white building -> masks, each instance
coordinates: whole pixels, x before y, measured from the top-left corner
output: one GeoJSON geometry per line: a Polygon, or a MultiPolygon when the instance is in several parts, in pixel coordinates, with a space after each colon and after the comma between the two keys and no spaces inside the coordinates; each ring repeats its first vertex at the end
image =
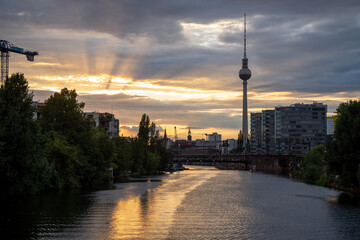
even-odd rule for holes
{"type": "Polygon", "coordinates": [[[226,140],[229,145],[229,151],[230,151],[237,148],[238,140],[236,139],[228,139],[226,140]]]}
{"type": "Polygon", "coordinates": [[[337,116],[333,116],[331,117],[327,117],[327,135],[334,135],[334,130],[335,122],[337,118],[337,116]]]}
{"type": "Polygon", "coordinates": [[[215,141],[213,142],[221,141],[221,139],[222,135],[217,133],[217,132],[214,133],[206,135],[208,136],[208,141],[210,142],[215,141]]]}
{"type": "Polygon", "coordinates": [[[101,127],[105,129],[109,134],[111,136],[119,136],[119,120],[115,118],[113,114],[107,113],[91,112],[87,112],[89,113],[85,113],[86,117],[93,120],[94,122],[94,126],[97,127],[101,127]]]}
{"type": "Polygon", "coordinates": [[[211,145],[215,145],[217,150],[218,148],[219,150],[219,148],[222,143],[222,135],[217,133],[218,132],[215,132],[211,134],[206,135],[208,136],[208,141],[210,144],[211,145]]]}

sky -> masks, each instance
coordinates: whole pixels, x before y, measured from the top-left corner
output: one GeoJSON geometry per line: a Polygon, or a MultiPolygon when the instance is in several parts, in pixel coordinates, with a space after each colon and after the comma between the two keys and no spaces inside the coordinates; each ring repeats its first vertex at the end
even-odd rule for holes
{"type": "Polygon", "coordinates": [[[0,6],[5,6],[0,17],[0,38],[21,47],[40,52],[33,62],[27,61],[24,55],[10,54],[10,73],[20,72],[24,73],[34,94],[34,100],[44,101],[53,93],[63,88],[76,89],[80,101],[85,102],[85,111],[112,112],[120,121],[123,136],[136,136],[141,115],[146,113],[162,132],[166,128],[169,136],[174,138],[174,125],[180,138],[186,138],[188,125],[192,130],[193,138],[205,138],[205,134],[217,132],[223,135],[223,139],[236,137],[242,125],[242,82],[238,76],[243,55],[243,14],[247,13],[247,55],[252,76],[248,83],[248,108],[250,113],[296,103],[321,102],[328,105],[328,115],[334,114],[339,103],[360,97],[360,2],[356,0],[333,1],[329,0],[310,0],[294,1],[272,0],[195,0],[105,0],[101,1],[89,0],[72,1],[68,0],[0,0],[0,6]]]}

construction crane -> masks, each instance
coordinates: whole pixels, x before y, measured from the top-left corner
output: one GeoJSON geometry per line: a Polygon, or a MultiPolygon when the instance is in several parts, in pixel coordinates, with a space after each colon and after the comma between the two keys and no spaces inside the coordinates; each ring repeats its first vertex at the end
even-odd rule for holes
{"type": "Polygon", "coordinates": [[[5,40],[0,40],[1,63],[1,85],[3,84],[5,80],[8,76],[9,68],[9,52],[11,52],[26,55],[28,61],[34,61],[34,57],[35,55],[39,55],[37,51],[33,51],[25,50],[22,48],[18,47],[11,43],[5,40]]]}

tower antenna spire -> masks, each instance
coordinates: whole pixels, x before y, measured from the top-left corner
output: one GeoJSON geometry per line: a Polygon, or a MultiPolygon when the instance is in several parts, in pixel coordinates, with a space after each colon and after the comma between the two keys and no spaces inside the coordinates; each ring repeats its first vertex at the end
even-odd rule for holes
{"type": "Polygon", "coordinates": [[[246,57],[246,13],[244,13],[244,60],[246,57]]]}

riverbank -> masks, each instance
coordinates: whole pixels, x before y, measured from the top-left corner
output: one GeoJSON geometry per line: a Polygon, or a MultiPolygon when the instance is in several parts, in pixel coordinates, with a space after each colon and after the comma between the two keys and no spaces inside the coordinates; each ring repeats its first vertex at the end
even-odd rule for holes
{"type": "Polygon", "coordinates": [[[263,168],[251,167],[250,170],[246,170],[243,168],[237,168],[233,166],[235,165],[226,165],[223,164],[215,166],[216,169],[221,170],[237,170],[253,172],[257,172],[269,174],[274,175],[282,176],[285,178],[291,179],[293,181],[302,182],[306,184],[313,185],[330,189],[333,189],[338,191],[341,192],[338,199],[337,198],[338,202],[346,204],[353,204],[360,205],[360,188],[358,187],[345,187],[338,184],[334,184],[326,185],[307,183],[300,178],[298,174],[294,174],[293,172],[289,172],[285,173],[278,169],[271,168],[271,169],[267,168],[263,168]]]}

